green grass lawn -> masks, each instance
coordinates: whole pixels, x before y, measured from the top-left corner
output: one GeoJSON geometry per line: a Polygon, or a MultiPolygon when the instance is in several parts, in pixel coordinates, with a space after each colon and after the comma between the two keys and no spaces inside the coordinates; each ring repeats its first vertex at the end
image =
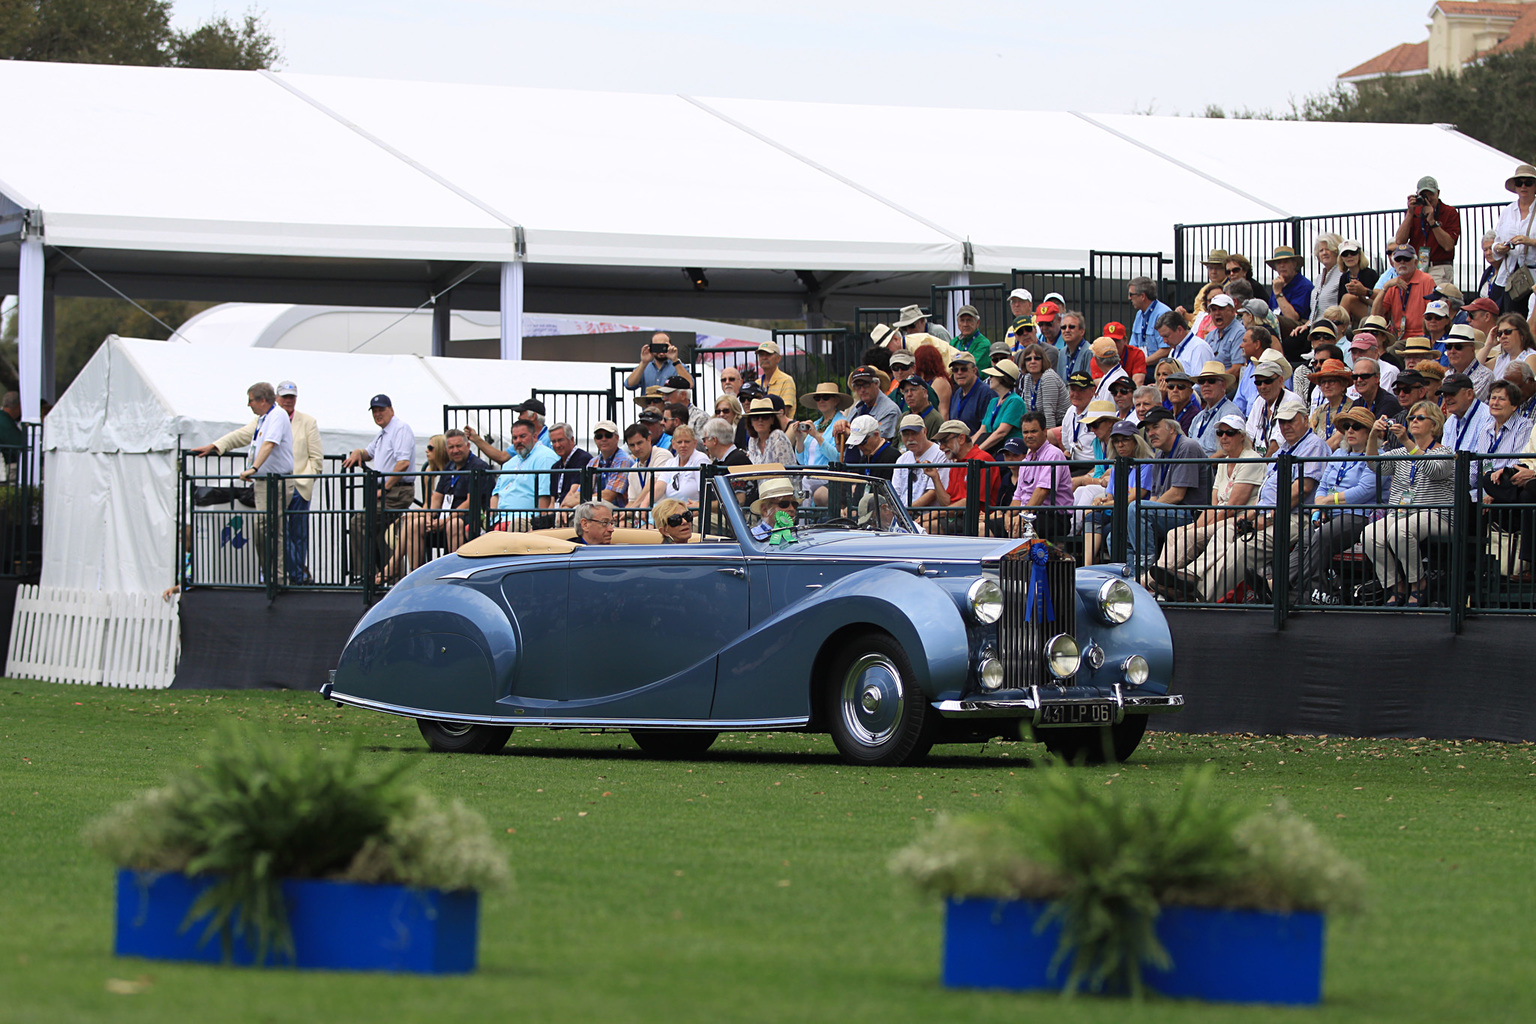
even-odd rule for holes
{"type": "Polygon", "coordinates": [[[331,706],[309,693],[125,691],[0,680],[0,1021],[537,1021],[1207,1021],[1528,1021],[1536,998],[1536,869],[1530,818],[1536,747],[1482,743],[1149,735],[1132,764],[1091,771],[1106,784],[1168,794],[1187,765],[1216,764],[1219,789],[1259,805],[1283,797],[1370,874],[1370,912],[1330,927],[1324,1007],[1313,1011],[946,991],[938,983],[942,911],[889,876],[886,859],[940,811],[977,811],[1032,797],[1031,743],[942,748],[923,768],[860,770],[843,765],[825,736],[724,735],[706,760],[674,763],[644,760],[626,735],[521,730],[501,757],[429,755],[410,721],[331,706]],[[475,807],[505,843],[518,878],[515,890],[484,902],[478,974],[444,979],[250,970],[116,959],[112,954],[112,867],[85,851],[78,834],[89,818],[196,760],[222,720],[238,716],[299,743],[338,743],[357,736],[376,759],[410,758],[417,782],[475,807]]]}

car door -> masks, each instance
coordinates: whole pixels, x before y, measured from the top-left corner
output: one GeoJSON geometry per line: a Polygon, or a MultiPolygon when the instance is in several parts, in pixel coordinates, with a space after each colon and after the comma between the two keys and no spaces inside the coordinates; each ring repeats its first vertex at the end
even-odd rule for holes
{"type": "Polygon", "coordinates": [[[566,558],[555,563],[525,568],[515,567],[501,578],[500,586],[517,638],[518,648],[510,676],[505,682],[501,696],[537,700],[565,700],[567,696],[568,657],[572,642],[568,626],[569,569],[566,558]]]}
{"type": "Polygon", "coordinates": [[[750,608],[750,568],[735,542],[680,545],[630,545],[577,550],[570,563],[567,692],[570,701],[597,702],[584,713],[625,719],[694,720],[708,718],[713,698],[717,652],[747,630],[750,608]]]}

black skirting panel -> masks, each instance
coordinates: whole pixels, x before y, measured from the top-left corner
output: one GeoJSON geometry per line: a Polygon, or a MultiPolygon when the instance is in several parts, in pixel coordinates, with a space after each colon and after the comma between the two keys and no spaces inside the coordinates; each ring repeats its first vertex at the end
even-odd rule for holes
{"type": "MultiPolygon", "coordinates": [[[[1152,717],[1153,728],[1194,733],[1322,734],[1536,741],[1530,667],[1536,623],[1526,617],[1469,618],[1463,635],[1453,635],[1445,615],[1316,613],[1292,618],[1283,632],[1274,630],[1268,612],[1172,609],[1167,612],[1176,647],[1175,689],[1188,700],[1182,712],[1152,717]]],[[[269,605],[263,593],[193,588],[181,597],[182,650],[175,688],[320,688],[364,609],[358,594],[285,593],[269,605]]]]}
{"type": "Polygon", "coordinates": [[[173,689],[233,689],[278,688],[316,690],[327,681],[329,670],[334,668],[348,636],[365,609],[359,593],[283,593],[269,604],[263,592],[192,588],[181,594],[181,653],[173,689]]]}
{"type": "Polygon", "coordinates": [[[1333,734],[1350,736],[1455,738],[1536,741],[1530,668],[1536,622],[1521,616],[1468,618],[1463,634],[1455,636],[1445,615],[1358,613],[1311,614],[1292,617],[1283,631],[1275,631],[1268,612],[1169,609],[1167,613],[1176,646],[1175,689],[1186,696],[1186,708],[1175,714],[1152,717],[1154,728],[1196,733],[1333,734]]]}

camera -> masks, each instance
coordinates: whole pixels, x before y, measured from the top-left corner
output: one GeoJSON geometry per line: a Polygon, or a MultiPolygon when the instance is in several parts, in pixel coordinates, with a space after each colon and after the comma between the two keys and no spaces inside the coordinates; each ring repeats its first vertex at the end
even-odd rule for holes
{"type": "Polygon", "coordinates": [[[664,354],[668,352],[669,346],[664,343],[650,343],[649,350],[652,355],[664,354]]]}
{"type": "Polygon", "coordinates": [[[1411,206],[1422,206],[1426,204],[1426,200],[1421,196],[1417,194],[1408,196],[1408,200],[1411,206]]]}

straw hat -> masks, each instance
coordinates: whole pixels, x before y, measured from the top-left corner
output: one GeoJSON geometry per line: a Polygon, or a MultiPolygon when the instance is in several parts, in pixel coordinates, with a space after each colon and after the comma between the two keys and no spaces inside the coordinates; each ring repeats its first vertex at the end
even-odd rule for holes
{"type": "Polygon", "coordinates": [[[1405,339],[1400,353],[1404,355],[1432,356],[1437,355],[1435,348],[1428,338],[1416,336],[1405,339]]]}
{"type": "Polygon", "coordinates": [[[776,415],[777,410],[771,398],[757,398],[752,401],[746,412],[748,416],[763,415],[776,415]]]}
{"type": "Polygon", "coordinates": [[[1355,423],[1369,429],[1375,424],[1375,417],[1368,409],[1362,406],[1353,406],[1344,410],[1333,417],[1333,422],[1336,427],[1346,421],[1355,423]]]}
{"type": "Polygon", "coordinates": [[[634,403],[642,407],[652,401],[665,401],[669,392],[664,392],[659,386],[647,387],[644,392],[633,399],[634,403]]]}
{"type": "Polygon", "coordinates": [[[835,396],[838,401],[837,408],[841,410],[851,407],[854,402],[853,396],[841,391],[837,383],[828,381],[818,384],[815,390],[801,396],[800,401],[801,405],[811,409],[819,409],[816,403],[816,398],[820,396],[835,396]]]}
{"type": "Polygon", "coordinates": [[[1505,181],[1505,187],[1507,191],[1515,192],[1514,181],[1518,178],[1531,178],[1536,179],[1536,167],[1528,163],[1522,163],[1516,166],[1514,173],[1505,181]]]}
{"type": "Polygon", "coordinates": [[[1217,360],[1210,360],[1204,363],[1199,373],[1195,375],[1197,381],[1204,378],[1217,377],[1221,379],[1224,384],[1230,386],[1235,378],[1227,370],[1224,364],[1217,360]]]}
{"type": "Polygon", "coordinates": [[[1096,400],[1090,402],[1084,411],[1079,417],[1079,422],[1090,426],[1102,419],[1118,420],[1119,416],[1116,406],[1113,402],[1102,400],[1096,400]]]}
{"type": "Polygon", "coordinates": [[[759,485],[758,498],[750,504],[750,511],[754,514],[762,516],[765,503],[786,497],[797,498],[793,484],[788,478],[774,477],[768,479],[759,485]]]}

